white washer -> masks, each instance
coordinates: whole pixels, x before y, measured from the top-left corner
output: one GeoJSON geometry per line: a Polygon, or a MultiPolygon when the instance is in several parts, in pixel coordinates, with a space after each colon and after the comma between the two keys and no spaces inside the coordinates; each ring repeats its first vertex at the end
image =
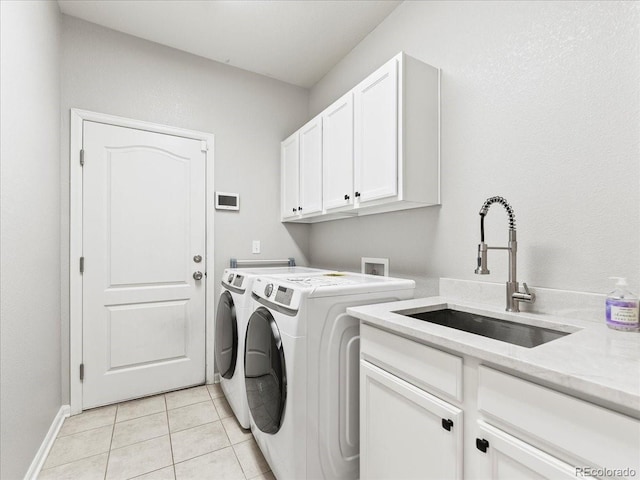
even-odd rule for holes
{"type": "Polygon", "coordinates": [[[254,311],[248,321],[245,348],[245,381],[252,433],[278,480],[325,479],[356,479],[359,475],[359,321],[345,313],[347,307],[393,301],[413,298],[415,283],[410,280],[350,273],[334,274],[306,277],[257,277],[253,284],[254,311]]]}
{"type": "Polygon", "coordinates": [[[285,275],[290,276],[299,274],[308,275],[321,274],[329,271],[304,267],[274,267],[272,268],[247,268],[225,269],[222,278],[222,291],[219,299],[215,324],[215,343],[214,352],[217,368],[221,377],[221,387],[236,417],[243,428],[250,428],[249,412],[247,404],[244,377],[244,337],[249,316],[251,312],[251,289],[253,281],[257,275],[285,275]]]}

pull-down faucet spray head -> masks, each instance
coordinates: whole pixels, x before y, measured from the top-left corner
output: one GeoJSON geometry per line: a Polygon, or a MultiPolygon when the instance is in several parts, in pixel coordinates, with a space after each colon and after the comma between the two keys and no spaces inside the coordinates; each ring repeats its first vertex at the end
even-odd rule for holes
{"type": "Polygon", "coordinates": [[[494,203],[498,203],[504,206],[508,215],[509,221],[510,241],[511,238],[515,239],[515,215],[513,210],[507,200],[499,196],[495,196],[487,199],[482,206],[479,213],[480,217],[481,241],[478,246],[477,267],[475,270],[475,274],[485,275],[491,273],[487,267],[487,255],[488,247],[484,240],[484,219],[488,212],[490,206],[494,203]]]}
{"type": "Polygon", "coordinates": [[[486,243],[482,242],[478,245],[477,267],[475,270],[475,274],[479,274],[483,275],[485,274],[489,274],[490,272],[487,267],[487,247],[486,243]]]}

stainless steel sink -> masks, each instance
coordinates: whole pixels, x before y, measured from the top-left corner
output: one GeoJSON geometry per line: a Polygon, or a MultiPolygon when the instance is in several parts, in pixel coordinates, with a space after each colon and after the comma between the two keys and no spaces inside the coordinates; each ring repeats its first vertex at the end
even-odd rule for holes
{"type": "Polygon", "coordinates": [[[571,333],[538,326],[523,324],[460,311],[449,309],[445,309],[433,311],[419,311],[413,309],[409,310],[397,311],[395,313],[444,326],[487,337],[504,342],[530,348],[555,340],[571,333]]]}

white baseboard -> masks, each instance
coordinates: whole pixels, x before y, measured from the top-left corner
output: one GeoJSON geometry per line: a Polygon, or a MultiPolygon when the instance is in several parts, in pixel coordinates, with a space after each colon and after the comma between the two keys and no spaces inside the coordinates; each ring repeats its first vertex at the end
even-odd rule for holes
{"type": "Polygon", "coordinates": [[[62,405],[55,417],[38,451],[25,475],[24,480],[35,480],[39,474],[49,453],[65,419],[70,416],[70,405],[62,405]]]}
{"type": "Polygon", "coordinates": [[[213,383],[220,383],[221,379],[221,377],[219,373],[215,373],[214,375],[214,379],[213,383]]]}

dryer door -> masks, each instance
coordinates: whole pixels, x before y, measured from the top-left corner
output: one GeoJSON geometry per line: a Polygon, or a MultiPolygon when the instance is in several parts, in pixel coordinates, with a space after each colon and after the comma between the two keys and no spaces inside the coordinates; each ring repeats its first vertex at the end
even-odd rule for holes
{"type": "Polygon", "coordinates": [[[234,375],[238,351],[238,332],[236,316],[236,310],[232,296],[229,291],[224,291],[220,298],[216,315],[215,336],[215,345],[214,349],[216,362],[219,373],[223,378],[230,379],[234,375]]]}
{"type": "Polygon", "coordinates": [[[253,420],[258,428],[264,433],[275,434],[279,430],[282,422],[285,406],[287,385],[285,359],[282,341],[278,327],[270,311],[263,307],[259,307],[251,316],[248,323],[245,345],[245,381],[248,404],[253,420]]]}

